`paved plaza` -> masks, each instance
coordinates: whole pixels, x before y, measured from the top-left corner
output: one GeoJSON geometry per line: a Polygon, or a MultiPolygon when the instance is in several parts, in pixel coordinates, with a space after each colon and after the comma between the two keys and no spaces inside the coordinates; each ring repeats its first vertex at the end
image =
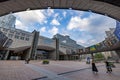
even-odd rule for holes
{"type": "Polygon", "coordinates": [[[25,64],[25,62],[21,60],[22,61],[17,60],[19,61],[0,61],[0,80],[119,80],[120,78],[120,64],[115,64],[116,66],[116,68],[113,68],[113,72],[111,73],[106,73],[106,71],[105,64],[103,63],[96,63],[97,67],[99,71],[97,74],[94,74],[91,70],[91,65],[89,64],[84,63],[86,62],[74,61],[50,61],[50,64],[44,65],[43,66],[42,61],[30,61],[30,64],[25,64]]]}

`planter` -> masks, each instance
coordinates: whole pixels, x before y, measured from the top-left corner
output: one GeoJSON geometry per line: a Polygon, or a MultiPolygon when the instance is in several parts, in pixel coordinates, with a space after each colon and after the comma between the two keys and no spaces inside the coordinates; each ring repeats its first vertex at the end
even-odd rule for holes
{"type": "Polygon", "coordinates": [[[49,64],[49,60],[43,60],[43,62],[41,63],[45,64],[49,64]]]}

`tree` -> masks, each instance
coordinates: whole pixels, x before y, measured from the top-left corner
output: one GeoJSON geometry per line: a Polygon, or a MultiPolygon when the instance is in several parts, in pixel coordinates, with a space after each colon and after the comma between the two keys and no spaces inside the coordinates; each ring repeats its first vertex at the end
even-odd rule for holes
{"type": "Polygon", "coordinates": [[[96,53],[94,57],[96,61],[100,61],[105,59],[103,54],[99,53],[97,53],[97,55],[96,53]]]}

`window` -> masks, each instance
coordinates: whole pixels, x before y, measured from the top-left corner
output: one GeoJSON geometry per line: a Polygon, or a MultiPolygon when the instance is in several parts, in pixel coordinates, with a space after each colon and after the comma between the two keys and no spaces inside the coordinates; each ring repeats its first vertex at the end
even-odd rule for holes
{"type": "Polygon", "coordinates": [[[13,37],[13,34],[8,34],[8,37],[11,38],[13,37]]]}
{"type": "Polygon", "coordinates": [[[26,38],[26,41],[29,41],[29,38],[26,38]]]}
{"type": "Polygon", "coordinates": [[[8,29],[3,28],[3,31],[8,32],[8,29]]]}
{"type": "Polygon", "coordinates": [[[14,31],[13,30],[9,30],[11,31],[9,32],[14,34],[14,31]]]}
{"type": "Polygon", "coordinates": [[[8,33],[4,32],[5,35],[8,35],[6,34],[8,33]]]}
{"type": "Polygon", "coordinates": [[[19,36],[17,35],[14,36],[16,37],[14,38],[19,39],[19,36]]]}
{"type": "Polygon", "coordinates": [[[20,35],[20,33],[18,32],[16,32],[16,35],[20,35]]]}
{"type": "Polygon", "coordinates": [[[21,40],[24,40],[24,37],[20,37],[21,40]]]}
{"type": "Polygon", "coordinates": [[[25,36],[25,33],[20,34],[23,36],[25,36]]]}

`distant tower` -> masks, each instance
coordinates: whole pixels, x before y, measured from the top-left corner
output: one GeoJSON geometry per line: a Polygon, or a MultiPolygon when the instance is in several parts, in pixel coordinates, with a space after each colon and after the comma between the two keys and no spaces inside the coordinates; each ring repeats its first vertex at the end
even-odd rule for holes
{"type": "Polygon", "coordinates": [[[11,14],[10,14],[0,17],[0,27],[11,28],[9,27],[14,27],[15,25],[16,17],[11,14]]]}

